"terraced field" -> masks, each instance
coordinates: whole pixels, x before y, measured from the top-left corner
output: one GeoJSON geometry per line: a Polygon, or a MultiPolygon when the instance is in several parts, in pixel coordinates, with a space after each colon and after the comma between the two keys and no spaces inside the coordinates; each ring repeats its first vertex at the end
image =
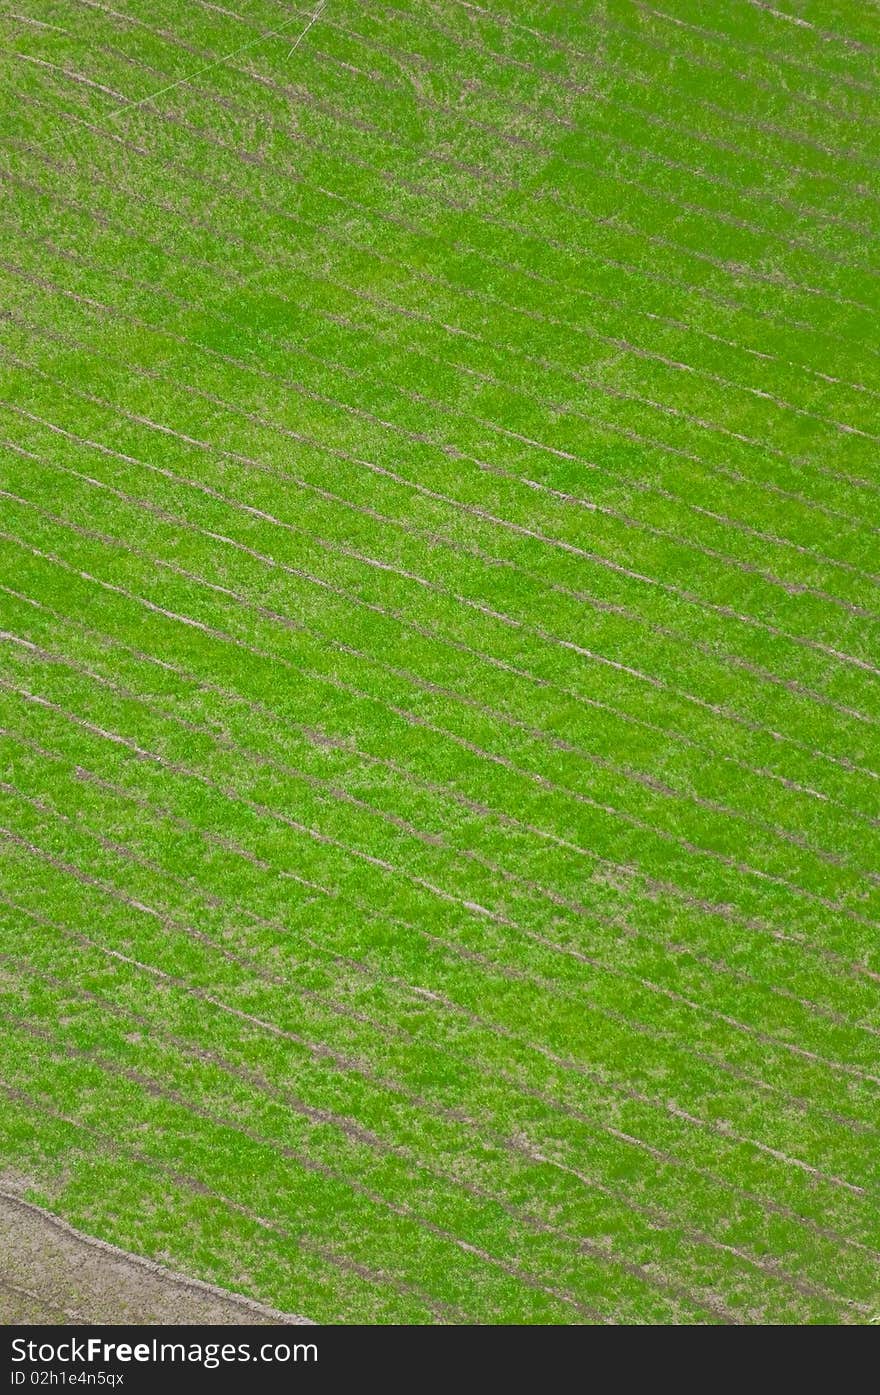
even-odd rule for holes
{"type": "Polygon", "coordinates": [[[877,234],[880,223],[880,9],[854,0],[567,0],[331,0],[320,10],[268,0],[10,0],[0,22],[0,486],[0,883],[0,1182],[95,1238],[318,1323],[864,1323],[880,1314],[880,685],[880,359],[877,234]]]}

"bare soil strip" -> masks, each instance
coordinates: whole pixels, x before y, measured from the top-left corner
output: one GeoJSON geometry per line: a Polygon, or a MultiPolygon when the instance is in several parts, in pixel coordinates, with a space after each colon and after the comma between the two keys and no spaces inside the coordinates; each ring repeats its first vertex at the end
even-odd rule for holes
{"type": "Polygon", "coordinates": [[[166,1270],[162,1266],[85,1235],[41,1208],[0,1190],[0,1324],[146,1324],[306,1324],[309,1319],[275,1310],[248,1298],[166,1270]]]}

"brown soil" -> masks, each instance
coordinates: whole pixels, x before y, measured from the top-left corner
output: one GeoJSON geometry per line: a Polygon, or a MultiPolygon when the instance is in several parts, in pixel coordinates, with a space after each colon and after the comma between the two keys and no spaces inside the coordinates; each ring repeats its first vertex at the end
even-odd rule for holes
{"type": "Polygon", "coordinates": [[[279,1312],[249,1299],[165,1270],[160,1266],[85,1235],[45,1211],[9,1193],[0,1190],[0,1324],[283,1324],[301,1324],[309,1319],[279,1312]]]}

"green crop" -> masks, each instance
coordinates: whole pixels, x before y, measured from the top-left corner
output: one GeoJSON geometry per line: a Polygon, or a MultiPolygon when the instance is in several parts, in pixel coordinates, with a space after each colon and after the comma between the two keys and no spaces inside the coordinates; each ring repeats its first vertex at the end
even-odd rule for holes
{"type": "Polygon", "coordinates": [[[324,8],[179,0],[29,0],[0,19],[0,803],[0,1185],[11,1185],[90,1234],[321,1323],[862,1323],[880,1313],[880,940],[880,363],[877,280],[880,17],[850,0],[555,4],[329,0],[324,8]]]}

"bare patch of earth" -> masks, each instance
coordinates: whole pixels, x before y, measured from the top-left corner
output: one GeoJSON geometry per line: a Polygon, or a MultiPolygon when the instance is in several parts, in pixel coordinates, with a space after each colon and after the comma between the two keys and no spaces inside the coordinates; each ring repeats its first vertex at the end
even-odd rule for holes
{"type": "Polygon", "coordinates": [[[60,1219],[10,1193],[0,1190],[0,1324],[301,1324],[309,1319],[277,1311],[247,1298],[171,1272],[158,1265],[79,1232],[60,1219]]]}

